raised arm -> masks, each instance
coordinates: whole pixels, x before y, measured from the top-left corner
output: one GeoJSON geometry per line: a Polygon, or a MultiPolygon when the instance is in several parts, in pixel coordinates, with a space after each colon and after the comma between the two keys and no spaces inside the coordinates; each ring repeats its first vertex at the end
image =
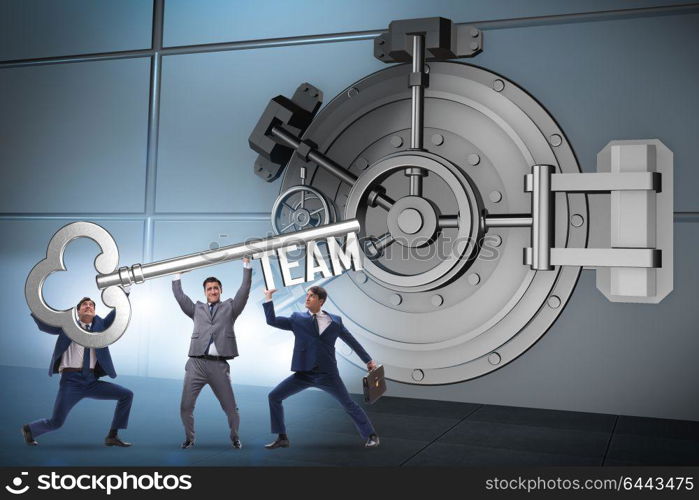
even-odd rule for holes
{"type": "Polygon", "coordinates": [[[234,317],[237,317],[243,310],[248,300],[251,288],[252,274],[252,269],[249,265],[249,259],[244,261],[243,278],[242,283],[235,296],[232,300],[232,308],[234,317]]]}
{"type": "Polygon", "coordinates": [[[109,328],[113,322],[116,314],[116,309],[112,309],[104,319],[103,321],[104,323],[104,329],[109,328]]]}
{"type": "MultiPolygon", "coordinates": [[[[108,314],[103,320],[104,324],[104,328],[106,329],[110,327],[114,320],[116,315],[116,309],[112,309],[108,314]]],[[[127,296],[127,298],[130,294],[130,286],[124,287],[124,289],[127,296]]]]}
{"type": "Polygon", "coordinates": [[[36,317],[32,313],[31,315],[32,319],[34,320],[38,327],[40,331],[54,335],[60,334],[62,330],[60,327],[55,327],[47,324],[42,321],[36,317]]]}
{"type": "Polygon", "coordinates": [[[178,274],[175,279],[173,279],[172,283],[172,287],[173,293],[181,309],[185,314],[191,318],[193,318],[195,308],[194,304],[190,298],[184,293],[182,289],[181,280],[178,274]]]}
{"type": "Polygon", "coordinates": [[[290,318],[286,317],[277,317],[275,313],[274,306],[272,300],[272,294],[277,290],[265,290],[265,294],[266,300],[263,304],[267,324],[274,327],[286,330],[292,330],[292,326],[290,318]]]}

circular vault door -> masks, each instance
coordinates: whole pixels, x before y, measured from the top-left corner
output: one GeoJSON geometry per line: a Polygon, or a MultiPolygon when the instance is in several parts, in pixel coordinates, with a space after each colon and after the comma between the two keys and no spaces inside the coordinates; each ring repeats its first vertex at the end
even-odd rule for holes
{"type": "MultiPolygon", "coordinates": [[[[411,150],[411,95],[406,83],[410,65],[393,66],[355,83],[329,103],[315,118],[302,137],[318,145],[320,151],[358,176],[354,185],[343,183],[329,173],[294,156],[286,169],[282,192],[297,184],[302,166],[308,167],[308,184],[329,199],[340,219],[357,218],[361,222],[364,271],[349,273],[326,284],[330,297],[326,308],[341,313],[350,329],[375,359],[384,364],[388,378],[417,385],[453,383],[481,376],[510,362],[534,344],[557,318],[570,296],[580,273],[580,267],[558,267],[551,271],[534,271],[523,263],[523,250],[532,244],[530,227],[485,227],[485,216],[531,214],[531,194],[524,191],[524,177],[537,164],[553,165],[556,173],[580,173],[578,163],[562,132],[551,117],[532,97],[507,79],[483,69],[461,63],[439,62],[429,63],[429,87],[425,89],[423,150],[411,150]],[[389,208],[376,203],[377,193],[394,202],[389,208]],[[420,186],[412,188],[410,172],[420,172],[420,186]]],[[[587,236],[587,206],[584,194],[555,194],[555,247],[585,247],[587,236]]],[[[359,361],[343,346],[337,350],[352,362],[359,361]]]]}

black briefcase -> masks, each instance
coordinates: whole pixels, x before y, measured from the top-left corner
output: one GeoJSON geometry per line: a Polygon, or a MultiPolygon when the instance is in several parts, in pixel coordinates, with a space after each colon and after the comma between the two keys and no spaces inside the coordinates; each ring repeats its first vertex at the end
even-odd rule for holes
{"type": "Polygon", "coordinates": [[[365,403],[372,404],[378,400],[386,391],[386,384],[384,376],[384,369],[382,364],[368,373],[367,376],[363,377],[363,385],[364,399],[365,403]]]}

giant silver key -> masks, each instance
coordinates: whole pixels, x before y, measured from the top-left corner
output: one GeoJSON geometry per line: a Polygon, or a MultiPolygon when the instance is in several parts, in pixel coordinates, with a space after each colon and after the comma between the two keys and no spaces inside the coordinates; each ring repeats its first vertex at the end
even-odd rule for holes
{"type": "Polygon", "coordinates": [[[111,234],[99,225],[83,221],[71,223],[59,229],[49,242],[45,259],[36,264],[29,274],[25,284],[25,298],[33,315],[46,324],[63,329],[64,333],[72,340],[86,347],[101,348],[116,342],[124,333],[130,321],[131,309],[129,299],[123,287],[141,283],[147,280],[218,264],[295,245],[304,245],[312,241],[348,235],[359,231],[360,227],[358,220],[350,220],[299,231],[232,245],[147,264],[136,264],[132,266],[118,268],[118,248],[111,234]],[[99,245],[101,252],[95,259],[94,263],[97,273],[96,280],[98,288],[102,290],[102,299],[105,305],[115,309],[115,318],[110,327],[101,332],[89,332],[81,328],[77,320],[77,308],[62,310],[53,309],[44,300],[42,290],[46,278],[55,271],[64,271],[63,254],[68,243],[77,238],[90,238],[99,245]]]}

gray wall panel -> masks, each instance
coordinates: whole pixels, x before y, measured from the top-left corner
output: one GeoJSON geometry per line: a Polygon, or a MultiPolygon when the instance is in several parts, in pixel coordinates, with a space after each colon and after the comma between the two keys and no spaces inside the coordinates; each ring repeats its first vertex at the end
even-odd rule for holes
{"type": "Polygon", "coordinates": [[[384,66],[372,57],[370,42],[352,42],[334,45],[318,45],[165,57],[163,68],[156,206],[158,212],[269,212],[278,191],[279,181],[270,185],[252,173],[256,154],[248,146],[248,138],[270,99],[279,94],[291,96],[300,83],[307,81],[324,90],[326,102],[357,79],[384,66]],[[343,62],[329,71],[327,65],[319,65],[317,61],[327,61],[335,58],[343,62]]]}
{"type": "MultiPolygon", "coordinates": [[[[34,265],[45,257],[46,247],[52,235],[62,226],[73,221],[65,219],[50,220],[0,220],[0,274],[5,282],[2,294],[2,306],[3,328],[0,337],[0,365],[38,367],[47,370],[55,343],[55,337],[39,331],[31,316],[24,298],[24,284],[27,276],[34,265]]],[[[102,302],[94,279],[96,274],[92,263],[99,252],[98,246],[90,240],[82,239],[71,242],[67,247],[64,261],[68,271],[51,274],[44,284],[44,299],[54,309],[66,309],[72,307],[84,296],[91,296],[95,301],[97,314],[103,317],[111,311],[102,302]]],[[[109,221],[92,219],[110,232],[117,242],[120,253],[120,262],[139,262],[142,257],[143,235],[143,223],[139,221],[109,221]]],[[[138,339],[144,335],[137,321],[132,323],[123,338],[110,348],[118,374],[135,374],[138,370],[138,339]]]]}
{"type": "Polygon", "coordinates": [[[152,2],[140,0],[1,0],[0,5],[0,60],[7,60],[141,49],[151,47],[152,2]]]}
{"type": "Polygon", "coordinates": [[[263,2],[256,2],[249,0],[209,0],[194,2],[187,0],[166,0],[165,17],[164,46],[170,46],[225,42],[239,40],[274,38],[367,30],[384,30],[392,20],[399,19],[442,16],[452,19],[456,22],[563,14],[574,12],[604,10],[662,5],[670,2],[654,0],[570,0],[563,2],[556,0],[500,0],[496,2],[481,0],[433,0],[429,2],[422,0],[356,0],[350,3],[334,0],[305,0],[301,2],[292,2],[285,0],[271,0],[263,2]]]}
{"type": "Polygon", "coordinates": [[[3,145],[0,149],[0,159],[4,180],[0,187],[0,212],[10,213],[73,212],[142,212],[144,205],[147,128],[149,60],[134,59],[23,68],[0,69],[0,135],[3,145]]]}

